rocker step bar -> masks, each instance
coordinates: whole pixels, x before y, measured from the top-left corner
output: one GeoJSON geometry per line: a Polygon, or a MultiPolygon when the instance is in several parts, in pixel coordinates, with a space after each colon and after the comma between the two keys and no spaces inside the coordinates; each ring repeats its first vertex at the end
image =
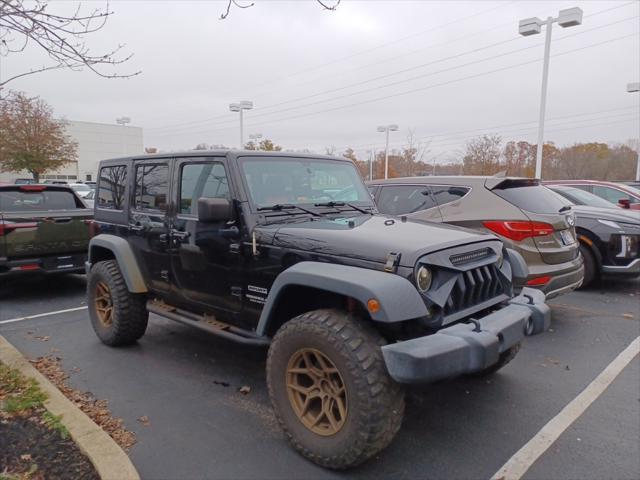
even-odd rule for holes
{"type": "Polygon", "coordinates": [[[258,346],[266,346],[270,344],[270,339],[256,334],[253,332],[236,327],[217,320],[211,316],[194,314],[155,300],[149,300],[146,305],[149,312],[153,313],[185,325],[190,326],[214,335],[243,344],[258,346]]]}

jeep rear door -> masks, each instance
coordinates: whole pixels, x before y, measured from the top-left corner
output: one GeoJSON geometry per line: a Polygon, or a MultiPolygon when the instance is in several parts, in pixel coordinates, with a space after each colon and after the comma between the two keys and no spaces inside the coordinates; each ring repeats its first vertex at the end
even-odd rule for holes
{"type": "Polygon", "coordinates": [[[156,292],[167,292],[170,288],[170,257],[168,249],[168,242],[170,225],[167,213],[169,209],[169,188],[170,182],[168,161],[155,159],[151,161],[137,161],[134,165],[134,190],[128,218],[128,241],[132,248],[149,287],[156,292]]]}

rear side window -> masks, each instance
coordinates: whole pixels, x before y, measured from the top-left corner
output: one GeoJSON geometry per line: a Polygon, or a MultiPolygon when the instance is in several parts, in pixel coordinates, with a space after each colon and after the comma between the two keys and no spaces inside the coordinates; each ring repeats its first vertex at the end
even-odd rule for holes
{"type": "Polygon", "coordinates": [[[197,215],[197,200],[202,197],[213,198],[223,198],[230,199],[229,188],[228,182],[224,166],[220,163],[184,164],[182,171],[180,197],[180,212],[184,214],[197,215]]]}
{"type": "Polygon", "coordinates": [[[407,214],[423,210],[429,209],[437,205],[430,194],[429,187],[423,185],[419,186],[393,186],[383,186],[379,196],[378,207],[381,212],[387,214],[396,215],[407,214]]]}
{"type": "Polygon", "coordinates": [[[471,189],[467,187],[443,185],[445,186],[433,186],[432,184],[431,189],[432,193],[438,205],[442,205],[459,200],[467,194],[471,189]]]}
{"type": "Polygon", "coordinates": [[[538,185],[529,185],[525,186],[515,186],[504,188],[494,188],[493,193],[519,208],[525,211],[542,214],[547,213],[556,213],[566,205],[560,198],[544,186],[538,185]]]}
{"type": "Polygon", "coordinates": [[[639,201],[625,192],[609,187],[605,186],[593,185],[593,193],[598,196],[605,199],[610,202],[617,204],[619,200],[623,199],[627,199],[632,203],[636,203],[639,201]]]}
{"type": "Polygon", "coordinates": [[[5,212],[25,212],[74,209],[83,207],[79,207],[74,196],[71,192],[65,191],[43,190],[45,191],[30,191],[11,190],[7,191],[0,191],[0,211],[5,212]]]}
{"type": "Polygon", "coordinates": [[[136,170],[135,201],[135,210],[147,210],[165,212],[167,207],[168,175],[168,169],[167,165],[137,165],[136,170]]]}
{"type": "Polygon", "coordinates": [[[99,179],[98,190],[97,207],[101,209],[122,210],[124,205],[127,168],[125,165],[104,167],[100,170],[99,179]]]}

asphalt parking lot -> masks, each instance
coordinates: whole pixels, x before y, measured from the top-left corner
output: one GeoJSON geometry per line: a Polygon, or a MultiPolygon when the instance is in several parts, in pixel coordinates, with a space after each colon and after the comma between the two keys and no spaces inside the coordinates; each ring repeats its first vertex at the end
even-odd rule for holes
{"type": "MultiPolygon", "coordinates": [[[[129,454],[143,478],[361,478],[378,477],[411,478],[490,478],[607,367],[640,333],[640,281],[611,280],[591,289],[566,295],[552,301],[553,319],[550,332],[528,339],[516,359],[491,379],[462,378],[408,391],[406,421],[393,444],[372,461],[347,473],[328,472],[304,460],[288,447],[271,412],[264,379],[265,350],[239,346],[153,316],[146,334],[137,345],[116,350],[102,345],[92,331],[84,305],[85,278],[77,276],[17,280],[0,287],[0,333],[31,359],[51,352],[60,357],[72,386],[108,400],[111,409],[139,439],[129,454]],[[238,391],[243,385],[252,388],[247,396],[238,391]],[[141,416],[149,417],[149,426],[136,421],[141,416]],[[8,322],[22,317],[42,314],[34,318],[8,322]]],[[[640,359],[636,356],[588,407],[531,466],[524,478],[637,479],[640,472],[640,359]]]]}

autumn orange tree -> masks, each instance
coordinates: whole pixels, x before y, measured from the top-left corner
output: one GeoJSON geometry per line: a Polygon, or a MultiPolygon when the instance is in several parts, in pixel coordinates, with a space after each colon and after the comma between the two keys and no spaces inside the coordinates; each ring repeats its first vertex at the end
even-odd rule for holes
{"type": "Polygon", "coordinates": [[[66,164],[77,161],[77,144],[65,132],[66,122],[53,118],[53,110],[49,105],[38,97],[30,98],[23,93],[13,92],[0,100],[0,170],[10,172],[19,172],[27,170],[37,182],[43,173],[60,168],[66,164]]]}

